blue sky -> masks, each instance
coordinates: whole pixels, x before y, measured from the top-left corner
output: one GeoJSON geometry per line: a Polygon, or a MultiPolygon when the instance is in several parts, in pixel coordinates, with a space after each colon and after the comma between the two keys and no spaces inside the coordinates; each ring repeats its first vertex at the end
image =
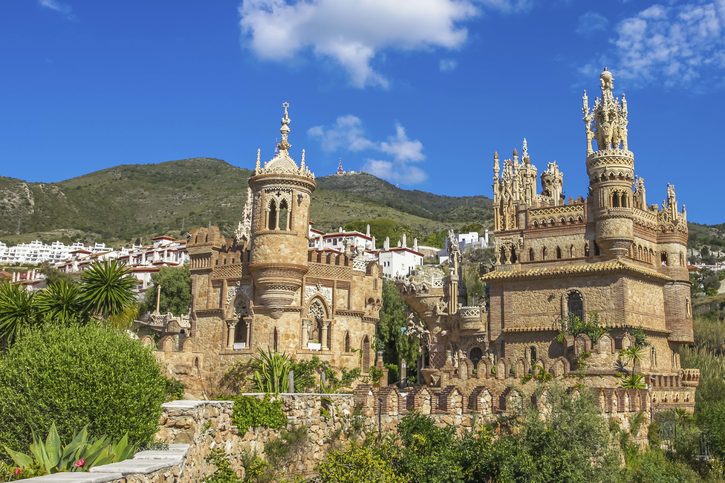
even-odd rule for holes
{"type": "Polygon", "coordinates": [[[318,176],[333,173],[340,157],[347,169],[365,169],[404,187],[454,195],[491,194],[492,152],[497,149],[504,158],[527,137],[532,160],[542,171],[548,161],[556,160],[565,173],[565,194],[575,196],[586,194],[585,140],[581,115],[581,91],[587,87],[592,101],[599,91],[598,75],[604,65],[614,71],[616,94],[626,91],[630,110],[629,146],[635,152],[637,173],[646,179],[649,202],[664,199],[666,182],[673,182],[693,221],[716,223],[725,221],[725,197],[722,112],[725,107],[725,0],[638,1],[532,0],[267,0],[203,1],[3,0],[0,4],[0,175],[39,181],[56,181],[123,163],[148,163],[200,156],[217,157],[246,168],[253,167],[257,146],[266,160],[273,155],[283,100],[291,103],[293,157],[305,147],[307,162],[318,176]]]}

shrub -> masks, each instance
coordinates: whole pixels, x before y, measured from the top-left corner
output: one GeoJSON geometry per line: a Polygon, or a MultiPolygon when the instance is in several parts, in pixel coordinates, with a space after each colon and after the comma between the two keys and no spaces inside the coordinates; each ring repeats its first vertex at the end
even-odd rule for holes
{"type": "Polygon", "coordinates": [[[88,425],[89,434],[93,436],[105,435],[116,441],[127,432],[130,444],[139,445],[147,442],[155,432],[165,392],[166,382],[152,353],[138,342],[117,331],[92,324],[84,327],[47,325],[20,338],[0,360],[0,443],[16,450],[26,450],[31,442],[33,433],[43,433],[55,422],[61,439],[68,440],[77,429],[88,425]]]}
{"type": "Polygon", "coordinates": [[[281,400],[271,400],[267,394],[262,400],[252,396],[238,396],[234,401],[232,418],[240,433],[243,434],[247,432],[249,428],[262,427],[277,429],[284,428],[287,423],[287,419],[283,409],[281,400]]]}
{"type": "Polygon", "coordinates": [[[125,460],[134,455],[136,447],[128,444],[127,434],[123,436],[118,442],[114,443],[106,436],[96,439],[89,439],[86,427],[74,435],[69,444],[63,444],[54,423],[50,429],[45,440],[33,436],[33,443],[29,446],[30,454],[14,451],[6,447],[6,451],[11,457],[13,461],[22,471],[39,475],[44,475],[53,473],[75,471],[87,471],[94,466],[98,466],[125,460]]]}
{"type": "Polygon", "coordinates": [[[348,483],[394,483],[408,481],[396,473],[385,457],[371,445],[359,445],[353,444],[350,448],[343,450],[332,450],[328,452],[323,461],[318,465],[319,479],[323,482],[348,483]]]}
{"type": "Polygon", "coordinates": [[[423,482],[447,482],[462,481],[463,477],[455,435],[455,429],[452,425],[443,428],[437,427],[431,418],[414,413],[404,417],[398,426],[398,431],[403,447],[398,464],[402,473],[410,477],[412,481],[423,482]]]}

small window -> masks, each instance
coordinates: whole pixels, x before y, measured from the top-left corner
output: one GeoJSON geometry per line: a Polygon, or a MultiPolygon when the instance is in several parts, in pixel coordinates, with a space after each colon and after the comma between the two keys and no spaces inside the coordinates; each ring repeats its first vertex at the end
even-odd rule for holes
{"type": "Polygon", "coordinates": [[[577,291],[572,291],[567,294],[567,305],[568,313],[570,317],[576,317],[580,320],[584,320],[584,313],[583,298],[581,293],[577,291]]]}
{"type": "Polygon", "coordinates": [[[548,248],[544,247],[542,249],[542,260],[546,260],[547,258],[547,249],[548,248]]]}
{"type": "Polygon", "coordinates": [[[279,207],[279,226],[280,230],[284,231],[288,230],[288,216],[289,212],[286,200],[282,200],[279,207]]]}
{"type": "Polygon", "coordinates": [[[533,248],[530,248],[529,251],[529,261],[535,261],[535,253],[533,248]]]}
{"type": "Polygon", "coordinates": [[[562,251],[560,247],[558,245],[556,248],[556,257],[557,259],[561,259],[562,257],[562,251]]]}
{"type": "Polygon", "coordinates": [[[275,230],[277,225],[277,210],[276,203],[273,199],[270,203],[268,213],[268,230],[275,230]]]}

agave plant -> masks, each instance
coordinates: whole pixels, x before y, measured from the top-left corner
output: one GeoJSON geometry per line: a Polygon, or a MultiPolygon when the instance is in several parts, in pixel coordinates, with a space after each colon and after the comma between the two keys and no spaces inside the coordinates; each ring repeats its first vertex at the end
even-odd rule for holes
{"type": "Polygon", "coordinates": [[[293,366],[292,361],[283,353],[272,352],[268,349],[266,353],[260,349],[259,355],[252,364],[255,368],[253,375],[253,380],[257,390],[263,392],[276,394],[288,391],[288,378],[293,366]]]}
{"type": "Polygon", "coordinates": [[[119,315],[130,306],[135,304],[135,299],[133,291],[137,283],[135,278],[130,274],[125,266],[115,261],[106,261],[94,264],[82,274],[82,298],[86,311],[95,316],[105,319],[119,315]]]}
{"type": "Polygon", "coordinates": [[[126,434],[114,445],[106,435],[98,439],[93,439],[88,437],[87,427],[76,433],[69,444],[63,445],[60,440],[55,424],[52,425],[45,440],[40,439],[33,435],[33,443],[29,446],[30,454],[15,451],[5,446],[5,450],[19,468],[30,471],[38,475],[42,475],[60,472],[75,471],[88,471],[91,467],[120,461],[130,458],[135,452],[136,448],[128,444],[128,439],[126,434]]]}
{"type": "Polygon", "coordinates": [[[46,321],[68,325],[68,324],[87,321],[87,316],[84,310],[84,306],[80,287],[76,284],[63,279],[60,279],[50,284],[46,289],[39,292],[35,297],[36,306],[41,315],[46,321]]]}
{"type": "Polygon", "coordinates": [[[5,341],[9,344],[13,342],[18,335],[23,331],[35,325],[38,321],[38,314],[33,293],[25,290],[22,286],[3,282],[0,286],[0,342],[5,341]]]}
{"type": "Polygon", "coordinates": [[[627,389],[646,389],[647,386],[644,380],[643,374],[631,373],[633,374],[623,375],[621,378],[620,383],[620,387],[627,389]]]}

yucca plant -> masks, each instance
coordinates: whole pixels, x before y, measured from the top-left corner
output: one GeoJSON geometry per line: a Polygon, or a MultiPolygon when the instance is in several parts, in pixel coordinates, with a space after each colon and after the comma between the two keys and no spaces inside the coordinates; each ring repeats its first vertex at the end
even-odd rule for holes
{"type": "Polygon", "coordinates": [[[73,323],[82,323],[87,322],[88,317],[85,311],[80,287],[76,284],[63,279],[60,279],[50,284],[46,289],[39,292],[35,297],[35,301],[38,312],[42,315],[43,319],[52,323],[58,323],[66,325],[73,323]]]}
{"type": "Polygon", "coordinates": [[[20,333],[38,323],[38,313],[33,293],[26,290],[22,286],[8,283],[0,283],[0,343],[4,340],[7,344],[11,344],[17,337],[20,333]]]}
{"type": "Polygon", "coordinates": [[[644,376],[641,374],[631,373],[633,374],[622,375],[620,382],[620,387],[627,389],[646,389],[646,384],[644,380],[644,376]]]}
{"type": "Polygon", "coordinates": [[[87,427],[76,433],[70,443],[66,445],[62,444],[56,427],[53,422],[45,440],[40,439],[33,435],[33,442],[29,448],[30,454],[15,451],[5,446],[5,450],[19,468],[30,471],[37,475],[42,475],[60,472],[75,471],[88,471],[91,467],[120,461],[130,458],[135,452],[136,448],[129,444],[127,434],[114,444],[107,436],[96,439],[89,438],[87,427]]]}
{"type": "Polygon", "coordinates": [[[283,353],[272,352],[268,349],[266,353],[260,349],[258,357],[254,360],[253,365],[255,369],[252,377],[257,390],[263,392],[276,394],[288,391],[288,378],[293,366],[292,361],[283,353]]]}
{"type": "Polygon", "coordinates": [[[82,288],[82,299],[87,312],[104,320],[121,314],[130,306],[135,305],[134,289],[137,282],[124,265],[115,261],[105,261],[94,264],[84,272],[81,278],[82,288]]]}

